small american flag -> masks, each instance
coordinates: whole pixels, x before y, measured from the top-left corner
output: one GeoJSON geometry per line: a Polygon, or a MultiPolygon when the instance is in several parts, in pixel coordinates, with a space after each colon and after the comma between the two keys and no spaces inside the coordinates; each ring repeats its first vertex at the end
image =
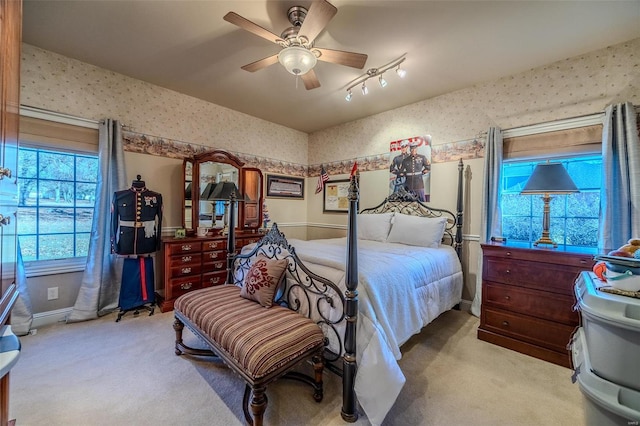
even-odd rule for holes
{"type": "Polygon", "coordinates": [[[328,174],[322,165],[321,166],[321,171],[318,180],[315,193],[317,194],[323,191],[324,185],[324,183],[328,181],[329,180],[329,176],[328,174]]]}

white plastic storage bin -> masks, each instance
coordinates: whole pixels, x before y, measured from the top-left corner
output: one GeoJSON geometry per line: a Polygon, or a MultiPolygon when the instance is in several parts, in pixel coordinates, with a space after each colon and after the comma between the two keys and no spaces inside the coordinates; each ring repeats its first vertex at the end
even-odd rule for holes
{"type": "Polygon", "coordinates": [[[579,328],[575,334],[571,346],[572,357],[577,380],[583,395],[585,419],[588,426],[620,426],[637,425],[640,420],[640,392],[617,385],[602,378],[593,373],[590,361],[590,353],[586,344],[583,329],[579,328]]]}
{"type": "Polygon", "coordinates": [[[586,345],[593,371],[599,376],[613,383],[640,391],[640,299],[603,292],[596,289],[595,282],[601,283],[592,272],[582,272],[576,281],[574,290],[576,295],[577,305],[581,313],[586,345]]]}

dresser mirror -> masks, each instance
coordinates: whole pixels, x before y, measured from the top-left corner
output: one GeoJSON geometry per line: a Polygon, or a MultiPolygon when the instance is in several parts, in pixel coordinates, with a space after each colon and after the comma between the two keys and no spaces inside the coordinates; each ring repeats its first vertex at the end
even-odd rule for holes
{"type": "Polygon", "coordinates": [[[262,172],[256,168],[245,168],[243,162],[237,157],[223,150],[209,151],[184,160],[183,165],[184,186],[183,225],[190,235],[194,234],[198,228],[220,230],[226,227],[229,220],[227,216],[230,194],[234,193],[238,202],[235,212],[236,229],[256,230],[261,226],[262,206],[262,172]]]}

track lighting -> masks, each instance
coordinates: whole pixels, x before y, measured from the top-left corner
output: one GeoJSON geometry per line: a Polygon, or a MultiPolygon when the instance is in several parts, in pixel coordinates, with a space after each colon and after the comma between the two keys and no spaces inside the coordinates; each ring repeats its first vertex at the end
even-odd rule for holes
{"type": "Polygon", "coordinates": [[[350,102],[352,98],[352,93],[351,89],[349,89],[345,98],[347,102],[350,102]]]}
{"type": "Polygon", "coordinates": [[[366,85],[367,80],[374,77],[378,77],[379,83],[382,88],[386,87],[388,85],[388,81],[382,76],[385,72],[396,67],[396,72],[400,78],[404,78],[406,75],[406,71],[399,66],[405,61],[406,57],[403,56],[379,68],[369,68],[366,73],[351,81],[346,89],[347,93],[344,99],[348,102],[351,102],[353,96],[352,91],[353,88],[361,84],[361,90],[363,95],[367,95],[370,91],[366,85]]]}

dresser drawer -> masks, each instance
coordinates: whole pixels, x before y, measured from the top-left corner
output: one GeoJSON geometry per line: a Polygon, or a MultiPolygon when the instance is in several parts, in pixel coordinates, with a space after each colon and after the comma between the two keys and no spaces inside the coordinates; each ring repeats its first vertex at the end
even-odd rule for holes
{"type": "Polygon", "coordinates": [[[202,256],[202,261],[205,263],[213,262],[218,261],[226,261],[227,255],[227,251],[225,250],[219,250],[215,251],[212,251],[204,252],[202,256]]]}
{"type": "Polygon", "coordinates": [[[574,299],[569,296],[533,290],[512,286],[488,282],[484,282],[483,291],[483,303],[493,307],[524,314],[547,320],[560,322],[572,326],[577,326],[579,319],[578,313],[573,311],[574,299]]]}
{"type": "Polygon", "coordinates": [[[559,352],[567,352],[566,347],[575,328],[571,326],[500,310],[484,307],[482,312],[481,325],[483,329],[491,331],[542,347],[550,349],[559,352]]]}
{"type": "Polygon", "coordinates": [[[227,274],[226,270],[221,271],[206,273],[202,275],[202,287],[209,287],[217,285],[223,285],[226,281],[227,274]]]}
{"type": "Polygon", "coordinates": [[[169,278],[176,278],[186,276],[194,275],[198,276],[201,274],[202,266],[200,262],[195,264],[178,265],[170,268],[169,278]]]}
{"type": "Polygon", "coordinates": [[[564,294],[570,296],[572,295],[572,285],[580,270],[566,267],[562,265],[528,261],[522,261],[514,262],[507,259],[503,259],[491,257],[485,257],[483,274],[484,278],[490,281],[536,289],[544,290],[550,292],[564,294]]]}
{"type": "Polygon", "coordinates": [[[166,247],[166,251],[168,255],[184,254],[193,253],[200,253],[202,250],[202,243],[194,241],[184,241],[186,242],[167,244],[166,247]]]}
{"type": "Polygon", "coordinates": [[[203,242],[202,245],[202,250],[204,251],[219,250],[226,250],[226,246],[227,242],[225,238],[220,240],[216,240],[203,242]]]}
{"type": "Polygon", "coordinates": [[[174,299],[187,292],[202,288],[201,275],[186,276],[188,277],[175,278],[168,280],[169,284],[170,294],[167,296],[174,299]]]}
{"type": "Polygon", "coordinates": [[[566,267],[573,267],[581,270],[590,269],[594,265],[593,255],[587,254],[571,253],[553,249],[542,249],[544,248],[528,249],[488,244],[482,244],[483,255],[498,258],[517,260],[533,260],[547,264],[557,264],[566,267]]]}
{"type": "Polygon", "coordinates": [[[215,272],[221,270],[226,270],[226,259],[224,260],[220,260],[208,262],[203,262],[202,269],[202,273],[215,272]]]}
{"type": "Polygon", "coordinates": [[[169,257],[167,266],[172,269],[172,268],[182,266],[186,266],[191,265],[200,264],[202,260],[202,253],[185,253],[183,254],[169,257]]]}

